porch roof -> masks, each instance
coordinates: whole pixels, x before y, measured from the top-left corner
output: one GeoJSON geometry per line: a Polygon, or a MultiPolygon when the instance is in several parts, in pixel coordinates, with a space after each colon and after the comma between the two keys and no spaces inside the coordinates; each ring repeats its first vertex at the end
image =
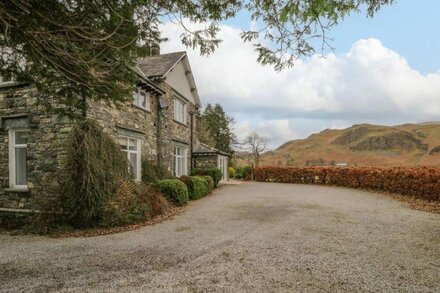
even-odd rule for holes
{"type": "Polygon", "coordinates": [[[194,149],[193,156],[203,156],[216,155],[231,156],[231,154],[221,151],[215,148],[205,144],[201,143],[194,149]]]}

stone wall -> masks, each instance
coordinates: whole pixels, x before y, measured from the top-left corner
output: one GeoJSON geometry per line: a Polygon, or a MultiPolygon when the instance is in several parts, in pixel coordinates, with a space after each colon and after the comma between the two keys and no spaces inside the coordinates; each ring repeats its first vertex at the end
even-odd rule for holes
{"type": "Polygon", "coordinates": [[[174,151],[173,149],[175,145],[183,145],[188,148],[188,175],[191,169],[192,149],[196,142],[196,118],[195,114],[197,110],[195,105],[187,101],[187,123],[183,124],[174,120],[174,96],[177,95],[171,87],[163,81],[160,85],[166,94],[162,97],[167,100],[168,107],[160,112],[161,121],[160,125],[161,129],[161,133],[162,161],[164,165],[169,167],[174,171],[174,166],[173,155],[174,151]],[[194,132],[191,138],[191,130],[194,132]]]}
{"type": "MultiPolygon", "coordinates": [[[[19,212],[46,211],[62,213],[62,186],[61,177],[65,160],[69,136],[74,122],[67,118],[62,118],[54,112],[48,112],[46,108],[37,104],[36,90],[29,86],[0,88],[0,213],[11,212],[15,213],[19,212]],[[11,121],[24,123],[29,131],[27,150],[27,164],[28,190],[24,192],[9,189],[9,138],[8,127],[11,121]]],[[[188,147],[188,173],[191,166],[191,152],[197,136],[191,133],[191,129],[196,129],[195,122],[195,115],[196,107],[188,101],[187,106],[187,114],[188,120],[186,125],[174,121],[174,91],[168,84],[162,82],[158,84],[167,93],[161,97],[167,102],[168,107],[161,107],[159,102],[160,97],[150,94],[150,111],[135,107],[130,101],[119,108],[100,102],[88,101],[87,117],[94,120],[108,133],[116,139],[120,134],[121,129],[125,131],[132,131],[140,134],[143,140],[142,147],[142,157],[159,162],[170,171],[174,170],[173,147],[177,144],[182,144],[188,147]]]]}
{"type": "Polygon", "coordinates": [[[155,95],[150,95],[150,111],[138,107],[133,105],[129,102],[120,107],[110,106],[102,102],[89,101],[89,107],[87,111],[87,117],[95,121],[109,134],[117,141],[119,135],[120,136],[121,130],[138,133],[142,138],[142,151],[141,149],[142,158],[157,162],[158,155],[157,140],[157,132],[158,116],[157,111],[158,103],[158,99],[155,95]]]}
{"type": "Polygon", "coordinates": [[[217,168],[218,163],[217,165],[218,156],[215,154],[213,155],[199,155],[195,157],[194,156],[193,162],[194,168],[199,168],[203,169],[210,168],[217,168]]]}
{"type": "Polygon", "coordinates": [[[45,107],[37,104],[36,89],[27,86],[9,87],[0,89],[0,119],[1,123],[0,130],[0,211],[4,212],[11,211],[23,212],[42,211],[61,212],[60,189],[61,180],[59,176],[62,172],[66,155],[65,148],[72,125],[72,121],[49,112],[45,107]],[[18,125],[29,130],[27,149],[27,167],[28,189],[24,191],[18,191],[10,188],[9,179],[9,129],[14,128],[18,125]]]}

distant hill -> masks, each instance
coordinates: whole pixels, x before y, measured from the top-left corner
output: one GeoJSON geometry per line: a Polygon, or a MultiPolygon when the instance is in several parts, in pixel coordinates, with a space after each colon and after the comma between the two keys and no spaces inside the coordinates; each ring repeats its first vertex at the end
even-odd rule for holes
{"type": "Polygon", "coordinates": [[[335,165],[380,166],[425,165],[440,165],[440,122],[435,122],[416,124],[406,124],[393,127],[367,124],[355,125],[346,129],[328,129],[304,139],[289,141],[273,151],[265,153],[262,157],[261,165],[301,166],[312,165],[335,165]]]}

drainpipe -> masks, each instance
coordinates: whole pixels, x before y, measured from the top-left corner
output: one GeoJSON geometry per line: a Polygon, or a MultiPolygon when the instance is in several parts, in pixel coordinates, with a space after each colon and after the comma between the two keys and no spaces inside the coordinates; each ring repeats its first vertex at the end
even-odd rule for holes
{"type": "Polygon", "coordinates": [[[161,142],[162,138],[161,131],[161,114],[162,114],[160,102],[161,96],[157,96],[157,102],[156,109],[157,119],[156,124],[157,122],[156,133],[156,137],[157,157],[157,164],[158,166],[162,166],[162,153],[161,142]]]}
{"type": "Polygon", "coordinates": [[[191,163],[191,167],[192,169],[194,164],[193,159],[193,148],[194,130],[194,113],[192,110],[190,113],[191,120],[190,118],[190,151],[191,163]]]}

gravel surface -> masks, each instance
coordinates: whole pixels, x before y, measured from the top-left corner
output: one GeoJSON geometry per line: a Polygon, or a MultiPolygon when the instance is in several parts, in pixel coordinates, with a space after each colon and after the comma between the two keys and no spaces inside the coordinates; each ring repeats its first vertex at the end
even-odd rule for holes
{"type": "Polygon", "coordinates": [[[90,238],[73,238],[55,239],[37,236],[16,236],[0,235],[0,290],[4,292],[23,291],[41,292],[54,291],[82,292],[86,291],[101,292],[293,292],[339,292],[343,291],[358,292],[440,292],[440,215],[413,210],[380,195],[343,188],[267,183],[246,183],[241,185],[225,186],[207,198],[191,203],[184,213],[159,224],[124,233],[90,238]]]}

